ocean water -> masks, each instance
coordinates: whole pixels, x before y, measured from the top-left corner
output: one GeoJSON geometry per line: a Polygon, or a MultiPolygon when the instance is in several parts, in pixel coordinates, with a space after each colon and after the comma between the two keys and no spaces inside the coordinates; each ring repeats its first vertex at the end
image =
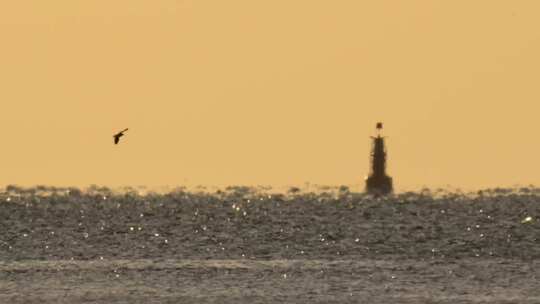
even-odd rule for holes
{"type": "Polygon", "coordinates": [[[329,187],[307,192],[300,189],[278,194],[268,189],[233,187],[219,191],[175,189],[161,194],[133,189],[118,191],[97,187],[86,189],[39,187],[28,189],[10,186],[0,192],[0,303],[540,303],[540,189],[532,187],[517,189],[492,189],[471,193],[436,191],[406,192],[387,197],[377,197],[349,191],[346,187],[336,188],[329,187]]]}

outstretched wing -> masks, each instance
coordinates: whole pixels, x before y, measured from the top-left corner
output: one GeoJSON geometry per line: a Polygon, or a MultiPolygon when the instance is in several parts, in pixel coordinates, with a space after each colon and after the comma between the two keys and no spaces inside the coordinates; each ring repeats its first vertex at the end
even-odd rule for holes
{"type": "Polygon", "coordinates": [[[120,139],[124,134],[122,134],[128,130],[128,128],[125,129],[118,133],[114,135],[113,134],[114,139],[114,143],[117,144],[118,144],[118,143],[120,139]]]}

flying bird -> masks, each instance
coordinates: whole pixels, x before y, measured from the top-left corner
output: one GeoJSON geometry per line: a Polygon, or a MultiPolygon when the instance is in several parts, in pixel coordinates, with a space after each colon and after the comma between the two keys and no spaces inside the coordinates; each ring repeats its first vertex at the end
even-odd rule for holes
{"type": "Polygon", "coordinates": [[[113,135],[115,145],[116,144],[118,144],[120,139],[120,137],[124,136],[124,132],[125,132],[129,129],[127,128],[123,130],[122,131],[117,133],[118,134],[113,135]]]}

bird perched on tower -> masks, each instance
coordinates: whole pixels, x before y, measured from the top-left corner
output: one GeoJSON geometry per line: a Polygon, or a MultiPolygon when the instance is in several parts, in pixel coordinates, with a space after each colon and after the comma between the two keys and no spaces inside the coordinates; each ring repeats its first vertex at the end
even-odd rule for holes
{"type": "Polygon", "coordinates": [[[125,135],[124,132],[125,132],[129,129],[127,128],[123,130],[114,135],[113,136],[114,140],[114,144],[118,144],[121,137],[125,135]]]}

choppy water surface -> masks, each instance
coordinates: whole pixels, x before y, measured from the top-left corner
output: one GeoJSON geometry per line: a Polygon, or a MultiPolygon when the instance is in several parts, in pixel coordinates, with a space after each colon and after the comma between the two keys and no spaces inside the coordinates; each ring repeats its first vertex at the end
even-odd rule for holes
{"type": "Polygon", "coordinates": [[[9,187],[0,194],[0,303],[165,303],[269,303],[339,303],[357,302],[382,303],[540,303],[538,259],[540,255],[540,189],[497,189],[468,194],[441,192],[402,193],[388,198],[376,198],[342,189],[326,189],[316,192],[293,191],[283,195],[265,190],[238,187],[212,193],[176,191],[160,194],[133,191],[114,192],[105,188],[92,188],[85,191],[42,187],[30,189],[9,187]]]}

